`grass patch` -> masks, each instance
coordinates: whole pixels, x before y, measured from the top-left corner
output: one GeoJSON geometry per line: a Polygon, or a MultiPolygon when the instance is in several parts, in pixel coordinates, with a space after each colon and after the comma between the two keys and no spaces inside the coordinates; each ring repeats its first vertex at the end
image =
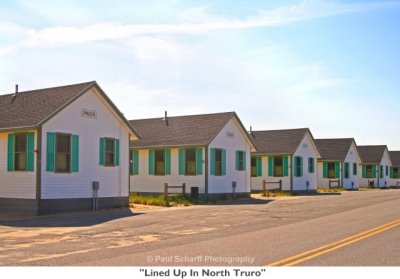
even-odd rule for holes
{"type": "Polygon", "coordinates": [[[343,192],[344,190],[344,188],[340,187],[336,187],[329,189],[330,188],[322,189],[317,189],[317,192],[320,193],[332,193],[343,192]]]}
{"type": "Polygon", "coordinates": [[[290,191],[271,190],[268,190],[265,195],[261,191],[261,196],[266,197],[288,197],[295,196],[295,193],[290,191]]]}
{"type": "Polygon", "coordinates": [[[169,197],[168,201],[165,200],[164,195],[159,195],[155,196],[151,195],[142,195],[135,193],[131,193],[129,199],[130,203],[147,205],[158,206],[163,206],[167,207],[172,206],[181,206],[179,205],[187,206],[192,205],[192,202],[189,197],[181,195],[181,194],[174,195],[169,197]]]}

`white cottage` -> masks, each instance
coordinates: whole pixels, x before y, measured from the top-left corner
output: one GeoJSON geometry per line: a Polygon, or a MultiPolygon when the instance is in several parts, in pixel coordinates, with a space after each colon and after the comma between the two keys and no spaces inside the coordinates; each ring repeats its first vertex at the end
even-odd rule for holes
{"type": "Polygon", "coordinates": [[[400,186],[400,151],[389,151],[390,161],[391,159],[392,166],[390,169],[390,187],[397,188],[399,188],[400,186]]]}
{"type": "Polygon", "coordinates": [[[84,83],[15,93],[0,96],[0,211],[16,211],[39,214],[63,211],[92,209],[93,205],[93,197],[97,194],[96,204],[97,208],[121,207],[128,205],[129,187],[129,142],[138,138],[138,134],[97,84],[95,81],[84,83]]]}
{"type": "Polygon", "coordinates": [[[359,176],[360,178],[359,169],[361,164],[361,160],[355,140],[352,138],[338,138],[334,139],[316,139],[317,145],[321,153],[321,157],[318,161],[318,188],[342,187],[346,189],[353,190],[359,188],[359,176]]]}
{"type": "Polygon", "coordinates": [[[200,196],[207,197],[226,195],[250,195],[250,153],[255,150],[253,141],[252,141],[235,112],[209,114],[170,117],[135,120],[130,121],[131,125],[142,135],[140,140],[131,142],[131,191],[143,194],[158,194],[163,192],[164,183],[171,185],[179,185],[186,184],[187,192],[198,189],[200,196]]]}
{"type": "Polygon", "coordinates": [[[386,188],[390,187],[390,169],[392,165],[390,158],[388,149],[386,145],[370,145],[366,146],[357,146],[360,153],[362,162],[362,166],[361,170],[362,176],[360,182],[360,187],[371,187],[386,188]]]}
{"type": "Polygon", "coordinates": [[[315,191],[317,188],[317,159],[320,158],[320,154],[310,130],[307,127],[302,129],[277,130],[259,131],[252,131],[250,132],[256,145],[257,151],[252,153],[251,164],[251,180],[252,190],[259,191],[263,189],[263,181],[266,180],[266,189],[277,189],[281,180],[281,189],[287,191],[315,191]]]}

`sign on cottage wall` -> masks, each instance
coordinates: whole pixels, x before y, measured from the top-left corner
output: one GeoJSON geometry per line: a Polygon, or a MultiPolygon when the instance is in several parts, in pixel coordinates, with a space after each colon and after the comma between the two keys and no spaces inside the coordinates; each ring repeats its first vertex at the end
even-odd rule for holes
{"type": "Polygon", "coordinates": [[[232,132],[227,132],[226,135],[228,138],[234,138],[234,133],[232,132]]]}
{"type": "Polygon", "coordinates": [[[91,110],[84,108],[81,111],[81,117],[86,118],[92,119],[96,119],[97,117],[97,111],[95,110],[91,110]]]}

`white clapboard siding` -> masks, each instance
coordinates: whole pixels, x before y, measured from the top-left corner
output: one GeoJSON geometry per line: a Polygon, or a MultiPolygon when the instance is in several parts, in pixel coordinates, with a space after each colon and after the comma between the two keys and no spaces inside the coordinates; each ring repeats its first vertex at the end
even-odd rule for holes
{"type": "Polygon", "coordinates": [[[222,176],[214,176],[210,174],[211,168],[209,168],[209,194],[218,193],[232,193],[232,182],[236,181],[237,185],[235,192],[245,193],[250,193],[250,179],[251,161],[250,163],[251,148],[243,133],[243,132],[236,120],[231,119],[227,124],[214,139],[209,146],[209,159],[210,157],[210,152],[211,148],[221,148],[226,150],[226,175],[222,176]],[[246,171],[239,171],[235,170],[235,154],[236,150],[241,150],[246,152],[246,171]]]}
{"type": "MultiPolygon", "coordinates": [[[[161,175],[149,175],[149,149],[139,149],[139,174],[130,176],[130,192],[155,193],[163,193],[164,189],[164,183],[169,183],[169,185],[182,185],[182,183],[186,183],[186,192],[190,193],[190,187],[199,187],[199,193],[205,193],[205,167],[204,161],[205,157],[204,148],[203,149],[203,174],[199,175],[191,176],[179,175],[179,148],[171,148],[171,175],[159,176],[161,175]]],[[[170,189],[171,192],[180,192],[180,189],[170,189]]]]}
{"type": "Polygon", "coordinates": [[[43,144],[42,153],[42,174],[41,191],[43,199],[72,198],[85,198],[92,197],[92,181],[100,181],[99,197],[126,197],[129,193],[129,133],[122,121],[96,91],[94,89],[84,94],[51,119],[51,120],[44,124],[42,131],[42,140],[43,144]],[[79,135],[79,172],[66,174],[55,173],[46,171],[46,150],[47,132],[58,132],[75,134],[79,135]],[[120,140],[120,165],[113,167],[99,166],[99,137],[105,137],[116,138],[120,140]],[[96,118],[84,118],[80,115],[82,109],[94,110],[98,113],[96,118]]]}
{"type": "MultiPolygon", "coordinates": [[[[35,152],[34,154],[34,172],[19,171],[7,172],[7,149],[8,133],[0,133],[0,198],[11,198],[32,199],[36,199],[36,161],[37,157],[35,152]]],[[[35,132],[35,138],[34,148],[36,151],[37,147],[36,131],[26,131],[29,132],[35,132]]]]}
{"type": "MultiPolygon", "coordinates": [[[[308,190],[316,190],[318,182],[318,175],[317,160],[318,152],[310,134],[307,132],[294,154],[293,157],[298,156],[303,157],[303,176],[299,177],[293,176],[293,191],[302,191],[307,190],[307,180],[309,184],[308,190]],[[308,164],[308,158],[310,157],[314,158],[314,173],[309,173],[308,164]]],[[[291,164],[293,171],[294,164],[291,164]]]]}
{"type": "MultiPolygon", "coordinates": [[[[291,162],[290,156],[288,156],[288,176],[282,177],[277,177],[269,176],[268,173],[269,164],[268,160],[268,156],[262,156],[262,176],[258,177],[251,177],[251,184],[252,190],[258,191],[263,190],[263,180],[266,180],[268,182],[277,182],[282,179],[282,190],[286,190],[289,191],[290,189],[291,162]]],[[[277,189],[279,186],[279,184],[275,184],[267,183],[266,188],[269,189],[277,189]]]]}

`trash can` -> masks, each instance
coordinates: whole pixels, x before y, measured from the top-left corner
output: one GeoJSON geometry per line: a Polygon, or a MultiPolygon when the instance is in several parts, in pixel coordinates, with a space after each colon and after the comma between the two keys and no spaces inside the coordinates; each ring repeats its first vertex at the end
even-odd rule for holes
{"type": "Polygon", "coordinates": [[[191,199],[196,200],[200,199],[199,198],[199,187],[191,187],[191,199]]]}

